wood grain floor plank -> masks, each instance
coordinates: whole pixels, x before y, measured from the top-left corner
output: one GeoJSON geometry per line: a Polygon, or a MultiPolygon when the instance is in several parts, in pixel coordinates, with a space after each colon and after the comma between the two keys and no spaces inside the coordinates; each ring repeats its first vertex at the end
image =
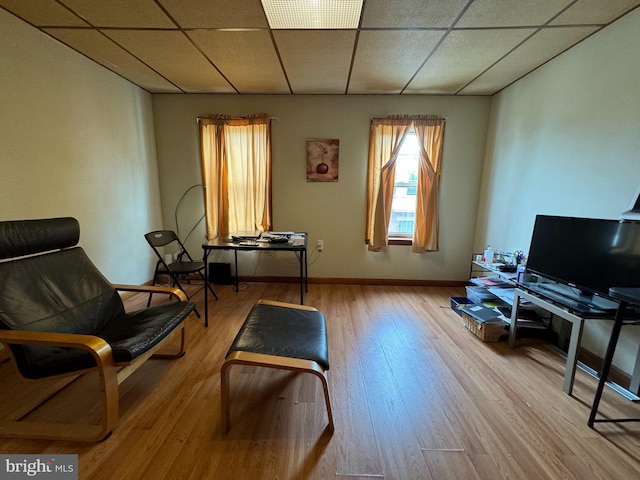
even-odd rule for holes
{"type": "MultiPolygon", "coordinates": [[[[572,397],[561,392],[565,360],[542,340],[523,338],[513,350],[504,342],[481,342],[463,327],[461,318],[450,310],[448,297],[464,295],[464,290],[454,288],[311,284],[304,301],[326,314],[330,351],[329,385],[336,426],[333,436],[328,430],[322,390],[316,377],[261,368],[239,367],[232,369],[232,430],[224,436],[221,431],[220,396],[220,369],[225,353],[253,303],[261,298],[298,303],[298,284],[247,283],[236,293],[231,285],[214,287],[221,300],[210,300],[210,327],[204,328],[202,319],[190,320],[187,329],[187,354],[179,360],[150,360],[120,386],[121,416],[109,440],[93,444],[0,438],[0,453],[78,453],[80,467],[79,478],[92,480],[259,479],[313,480],[334,479],[514,479],[623,480],[640,477],[640,424],[598,424],[591,430],[586,423],[597,380],[578,370],[572,397]]],[[[82,378],[61,391],[29,418],[69,418],[79,421],[98,416],[94,379],[82,378]]],[[[0,410],[6,416],[56,387],[18,380],[7,362],[0,364],[0,410]]],[[[604,417],[640,416],[640,406],[606,389],[599,414],[604,417]]],[[[203,314],[203,295],[195,284],[187,288],[203,314]]],[[[147,298],[134,296],[126,300],[129,308],[144,307],[147,298]]]]}

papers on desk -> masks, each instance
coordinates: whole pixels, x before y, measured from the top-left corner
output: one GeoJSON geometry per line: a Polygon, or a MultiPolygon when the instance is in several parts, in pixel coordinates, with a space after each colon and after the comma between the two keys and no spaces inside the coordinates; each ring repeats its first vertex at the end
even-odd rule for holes
{"type": "Polygon", "coordinates": [[[287,243],[295,245],[300,245],[304,244],[305,234],[303,233],[297,233],[290,231],[283,231],[281,232],[266,232],[261,235],[260,239],[257,240],[257,242],[262,243],[287,243]]]}
{"type": "Polygon", "coordinates": [[[291,238],[292,243],[295,245],[303,245],[305,240],[305,235],[303,234],[293,234],[291,238]]]}

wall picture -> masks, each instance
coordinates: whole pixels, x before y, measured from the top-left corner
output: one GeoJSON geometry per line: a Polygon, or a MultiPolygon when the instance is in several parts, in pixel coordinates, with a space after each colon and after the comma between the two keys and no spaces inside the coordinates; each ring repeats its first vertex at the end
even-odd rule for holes
{"type": "Polygon", "coordinates": [[[307,182],[337,182],[339,171],[339,140],[335,139],[308,139],[306,145],[306,160],[307,182]]]}

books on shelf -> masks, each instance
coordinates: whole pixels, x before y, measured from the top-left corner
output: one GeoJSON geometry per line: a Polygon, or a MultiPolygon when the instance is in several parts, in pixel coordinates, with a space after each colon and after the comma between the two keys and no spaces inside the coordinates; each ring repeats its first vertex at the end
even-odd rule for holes
{"type": "Polygon", "coordinates": [[[496,276],[490,276],[488,277],[479,277],[471,278],[470,282],[476,285],[487,287],[492,287],[505,288],[509,287],[513,288],[513,284],[500,278],[496,276]]]}

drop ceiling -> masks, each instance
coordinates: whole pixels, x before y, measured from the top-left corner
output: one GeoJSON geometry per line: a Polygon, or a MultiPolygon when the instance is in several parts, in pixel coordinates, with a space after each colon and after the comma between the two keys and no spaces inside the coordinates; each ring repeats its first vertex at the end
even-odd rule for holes
{"type": "Polygon", "coordinates": [[[261,0],[0,0],[1,7],[50,36],[151,93],[286,94],[373,94],[492,95],[637,7],[639,0],[364,0],[357,28],[329,29],[270,28],[261,0]]]}

